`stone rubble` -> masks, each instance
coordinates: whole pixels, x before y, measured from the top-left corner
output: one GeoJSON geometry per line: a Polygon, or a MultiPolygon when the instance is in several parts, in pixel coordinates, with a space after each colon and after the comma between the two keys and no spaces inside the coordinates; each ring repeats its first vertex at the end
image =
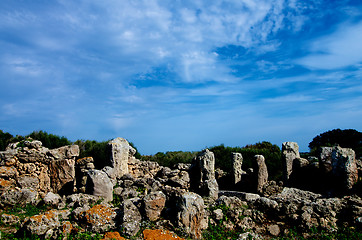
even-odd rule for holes
{"type": "Polygon", "coordinates": [[[225,175],[221,170],[215,171],[215,158],[213,153],[206,149],[193,159],[192,164],[177,164],[172,168],[160,166],[157,162],[141,161],[134,157],[135,151],[124,138],[118,138],[109,142],[110,160],[103,164],[102,169],[96,169],[93,158],[89,157],[78,159],[80,149],[75,145],[50,150],[42,146],[42,142],[29,140],[24,142],[10,144],[6,150],[0,153],[0,205],[3,209],[30,204],[37,206],[46,206],[46,210],[39,214],[21,219],[17,216],[0,211],[1,222],[10,226],[20,226],[19,233],[34,234],[44,238],[56,239],[62,236],[68,236],[77,231],[89,231],[95,233],[104,234],[104,239],[136,238],[143,232],[144,239],[156,239],[153,237],[162,235],[170,239],[182,239],[167,230],[177,230],[184,238],[201,239],[203,231],[209,227],[221,224],[225,230],[245,231],[237,239],[248,239],[251,235],[255,239],[269,239],[285,235],[292,228],[307,232],[315,228],[331,233],[341,226],[362,227],[362,200],[359,196],[350,194],[358,179],[359,164],[355,157],[353,150],[339,147],[323,148],[318,159],[304,159],[300,157],[297,143],[285,142],[282,147],[286,184],[268,181],[268,172],[264,156],[256,155],[254,159],[254,168],[244,171],[242,167],[242,156],[239,152],[232,155],[233,168],[230,184],[234,190],[247,184],[250,192],[219,190],[218,181],[222,181],[225,175]],[[332,196],[291,187],[303,170],[315,171],[333,183],[338,190],[338,195],[332,196]],[[151,222],[156,229],[146,229],[151,222]]]}

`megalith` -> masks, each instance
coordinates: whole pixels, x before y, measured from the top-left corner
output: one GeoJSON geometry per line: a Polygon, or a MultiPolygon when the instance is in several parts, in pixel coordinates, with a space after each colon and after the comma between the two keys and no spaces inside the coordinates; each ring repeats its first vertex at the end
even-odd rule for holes
{"type": "Polygon", "coordinates": [[[358,170],[354,150],[353,150],[349,148],[342,148],[338,146],[337,146],[333,148],[331,156],[332,160],[331,159],[332,169],[332,175],[337,179],[335,180],[339,180],[342,185],[342,190],[350,190],[353,186],[358,180],[358,170]]]}
{"type": "Polygon", "coordinates": [[[95,196],[99,196],[103,197],[105,201],[112,201],[113,199],[113,185],[107,174],[104,172],[105,171],[92,169],[87,172],[88,176],[87,182],[86,185],[86,192],[95,196]]]}
{"type": "Polygon", "coordinates": [[[233,152],[232,155],[232,175],[233,173],[232,178],[233,184],[237,184],[241,181],[243,173],[244,174],[246,174],[246,172],[242,170],[242,166],[243,160],[242,154],[240,153],[233,152]]]}
{"type": "Polygon", "coordinates": [[[118,137],[108,142],[108,146],[110,154],[110,156],[109,163],[105,165],[110,167],[114,169],[113,170],[111,178],[113,179],[122,177],[124,175],[129,173],[128,166],[128,160],[130,156],[130,146],[126,139],[118,137]]]}
{"type": "Polygon", "coordinates": [[[207,220],[204,202],[201,196],[195,193],[191,192],[184,192],[177,200],[177,225],[182,229],[194,239],[201,239],[202,235],[202,230],[207,228],[207,220]]]}
{"type": "Polygon", "coordinates": [[[293,169],[293,163],[296,158],[300,158],[299,149],[299,147],[297,143],[295,142],[284,142],[282,145],[283,166],[283,177],[285,182],[288,182],[289,178],[292,173],[293,169]]]}
{"type": "Polygon", "coordinates": [[[218,193],[219,189],[218,184],[215,177],[215,160],[214,153],[206,149],[200,153],[193,159],[191,175],[191,179],[192,183],[191,184],[195,191],[202,195],[210,198],[216,200],[218,197],[218,193]]]}
{"type": "Polygon", "coordinates": [[[257,193],[261,193],[265,184],[267,184],[268,180],[268,172],[267,167],[265,161],[265,159],[263,155],[255,155],[256,169],[256,187],[257,193]]]}

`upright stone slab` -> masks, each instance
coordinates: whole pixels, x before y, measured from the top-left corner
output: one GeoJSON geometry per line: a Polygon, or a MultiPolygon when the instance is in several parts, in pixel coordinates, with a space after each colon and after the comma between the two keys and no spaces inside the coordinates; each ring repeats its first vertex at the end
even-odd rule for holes
{"type": "Polygon", "coordinates": [[[352,188],[354,184],[358,181],[358,171],[356,162],[355,153],[352,149],[348,148],[342,148],[338,146],[337,146],[333,148],[332,153],[332,173],[334,177],[342,183],[342,186],[341,186],[343,190],[348,190],[352,188]]]}
{"type": "Polygon", "coordinates": [[[257,166],[256,172],[257,176],[256,183],[256,189],[258,193],[261,193],[265,184],[267,184],[268,180],[268,174],[267,167],[265,163],[265,159],[263,155],[255,155],[256,166],[257,166]]]}
{"type": "Polygon", "coordinates": [[[194,159],[192,167],[192,172],[191,178],[193,182],[192,184],[197,192],[204,196],[208,197],[215,200],[218,198],[218,193],[219,189],[218,184],[215,177],[215,158],[213,153],[207,149],[205,149],[194,159]]]}
{"type": "Polygon", "coordinates": [[[319,164],[320,170],[324,173],[331,173],[332,171],[332,155],[333,147],[321,147],[320,154],[319,164]]]}
{"type": "Polygon", "coordinates": [[[121,177],[125,174],[129,174],[128,165],[128,161],[130,153],[130,146],[128,142],[123,138],[117,138],[112,140],[108,143],[108,144],[110,155],[110,160],[108,164],[107,165],[113,168],[114,168],[112,179],[121,177]]]}
{"type": "Polygon", "coordinates": [[[232,156],[232,160],[233,164],[232,168],[233,174],[233,183],[236,184],[240,182],[243,174],[245,174],[246,173],[242,170],[242,166],[243,158],[241,153],[234,153],[233,151],[232,156]]]}
{"type": "Polygon", "coordinates": [[[202,230],[207,227],[206,214],[204,203],[202,197],[195,193],[191,192],[184,192],[177,200],[177,225],[181,228],[194,239],[201,239],[202,235],[202,230]]]}
{"type": "Polygon", "coordinates": [[[95,196],[99,196],[103,197],[105,201],[112,201],[113,199],[113,185],[107,174],[101,170],[92,170],[94,169],[87,171],[88,177],[86,185],[86,192],[95,196]]]}
{"type": "Polygon", "coordinates": [[[283,173],[284,181],[287,182],[288,182],[290,176],[293,170],[293,163],[296,158],[300,158],[299,149],[299,147],[297,143],[295,142],[284,142],[282,145],[283,165],[283,173]]]}

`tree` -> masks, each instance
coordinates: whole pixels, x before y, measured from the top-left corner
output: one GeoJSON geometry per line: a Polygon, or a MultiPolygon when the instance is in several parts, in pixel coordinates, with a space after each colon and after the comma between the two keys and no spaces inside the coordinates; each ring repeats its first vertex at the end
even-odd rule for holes
{"type": "Polygon", "coordinates": [[[48,148],[51,149],[58,148],[63,146],[70,145],[73,143],[67,139],[67,138],[63,136],[61,137],[57,135],[47,133],[47,132],[41,130],[39,131],[34,131],[25,137],[27,138],[29,137],[35,140],[38,140],[42,142],[43,146],[48,148]]]}
{"type": "Polygon", "coordinates": [[[362,133],[357,131],[353,129],[349,129],[343,130],[339,129],[335,129],[323,133],[315,137],[309,144],[310,152],[314,155],[318,153],[319,148],[325,146],[333,146],[337,144],[342,147],[347,148],[351,148],[355,151],[356,155],[356,157],[361,157],[362,155],[362,133]]]}
{"type": "Polygon", "coordinates": [[[10,133],[4,132],[1,130],[0,131],[0,151],[4,151],[8,145],[11,141],[11,140],[13,137],[10,133]]]}

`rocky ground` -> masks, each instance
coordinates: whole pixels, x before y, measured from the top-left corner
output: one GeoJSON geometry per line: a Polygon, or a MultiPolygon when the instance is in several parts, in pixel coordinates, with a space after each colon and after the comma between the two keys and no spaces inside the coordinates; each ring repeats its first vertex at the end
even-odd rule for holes
{"type": "MultiPolygon", "coordinates": [[[[80,149],[75,145],[50,150],[42,146],[41,142],[32,140],[11,144],[4,152],[0,152],[0,218],[1,239],[23,238],[68,239],[229,239],[297,239],[307,238],[316,239],[359,239],[362,226],[362,199],[357,195],[346,194],[342,196],[333,197],[285,186],[281,183],[267,180],[267,171],[264,158],[260,155],[256,156],[257,167],[249,182],[255,189],[254,193],[219,190],[214,167],[215,160],[212,152],[205,150],[194,159],[192,164],[178,164],[172,168],[163,167],[154,162],[141,161],[134,158],[135,151],[125,139],[118,138],[109,142],[110,160],[103,169],[95,169],[93,159],[87,158],[78,159],[80,149]]],[[[235,155],[233,185],[248,174],[241,169],[240,156],[235,155]]],[[[288,164],[288,175],[292,174],[288,164]]]]}

